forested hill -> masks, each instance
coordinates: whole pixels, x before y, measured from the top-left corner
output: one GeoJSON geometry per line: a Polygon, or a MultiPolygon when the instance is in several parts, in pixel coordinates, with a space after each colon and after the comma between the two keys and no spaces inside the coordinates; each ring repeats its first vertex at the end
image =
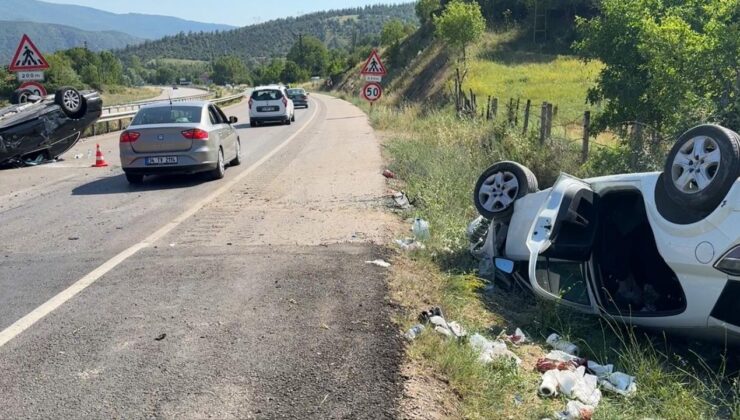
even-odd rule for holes
{"type": "Polygon", "coordinates": [[[157,41],[150,41],[118,51],[122,57],[135,55],[145,61],[157,58],[172,58],[198,60],[209,60],[226,55],[235,55],[247,61],[257,61],[270,57],[284,56],[297,40],[300,34],[315,36],[331,48],[350,46],[366,37],[377,37],[385,23],[391,19],[399,19],[405,22],[417,22],[413,3],[398,5],[378,5],[361,8],[336,10],[314,13],[301,16],[274,20],[233,30],[210,33],[184,33],[174,36],[169,36],[157,41]]]}
{"type": "Polygon", "coordinates": [[[71,48],[87,46],[91,51],[97,51],[120,48],[140,42],[144,40],[122,32],[110,31],[87,31],[63,25],[45,23],[0,21],[0,65],[9,63],[23,34],[28,34],[43,54],[71,48]]]}

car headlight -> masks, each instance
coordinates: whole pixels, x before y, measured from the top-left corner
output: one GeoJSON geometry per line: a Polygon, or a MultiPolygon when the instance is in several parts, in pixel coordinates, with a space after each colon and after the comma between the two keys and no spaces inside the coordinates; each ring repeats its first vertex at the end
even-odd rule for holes
{"type": "Polygon", "coordinates": [[[714,267],[718,270],[724,273],[734,276],[740,276],[740,245],[733,248],[729,251],[722,257],[717,262],[714,267]]]}

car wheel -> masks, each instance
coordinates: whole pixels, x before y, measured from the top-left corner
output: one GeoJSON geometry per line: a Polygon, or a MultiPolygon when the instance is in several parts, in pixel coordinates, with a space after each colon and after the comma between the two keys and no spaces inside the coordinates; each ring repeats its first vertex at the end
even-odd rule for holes
{"type": "Polygon", "coordinates": [[[663,179],[667,194],[671,200],[695,210],[710,211],[717,207],[727,195],[740,174],[740,136],[732,130],[716,125],[700,125],[681,135],[676,142],[666,160],[663,179]]]}
{"type": "Polygon", "coordinates": [[[295,116],[295,114],[292,114],[291,121],[291,122],[295,122],[296,121],[295,116]]]}
{"type": "Polygon", "coordinates": [[[235,158],[230,161],[230,166],[236,166],[240,165],[241,161],[240,157],[241,153],[240,146],[240,140],[237,140],[236,145],[236,154],[235,158]]]}
{"type": "Polygon", "coordinates": [[[474,203],[480,214],[489,219],[505,220],[509,218],[513,211],[514,202],[525,195],[538,190],[537,180],[533,173],[526,167],[515,162],[503,161],[490,166],[479,178],[474,189],[474,203]]]}
{"type": "Polygon", "coordinates": [[[21,104],[29,102],[29,97],[33,95],[33,92],[27,89],[18,89],[13,92],[10,100],[11,104],[21,104]]]}
{"type": "Polygon", "coordinates": [[[216,168],[212,170],[211,175],[211,179],[218,180],[223,178],[225,174],[225,163],[223,149],[219,149],[218,160],[216,168]]]}
{"type": "Polygon", "coordinates": [[[83,98],[79,91],[71,87],[62,87],[55,92],[55,102],[63,111],[66,115],[72,118],[76,118],[80,116],[83,106],[83,98]]]}
{"type": "Polygon", "coordinates": [[[291,120],[289,116],[288,119],[287,117],[284,123],[286,125],[291,125],[291,120]]]}
{"type": "Polygon", "coordinates": [[[127,180],[130,184],[137,185],[143,184],[144,176],[145,175],[125,173],[127,174],[125,174],[127,180]]]}

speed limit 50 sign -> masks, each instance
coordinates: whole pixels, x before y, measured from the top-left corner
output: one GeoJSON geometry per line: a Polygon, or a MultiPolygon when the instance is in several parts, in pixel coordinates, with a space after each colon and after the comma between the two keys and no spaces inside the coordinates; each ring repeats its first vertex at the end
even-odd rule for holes
{"type": "Polygon", "coordinates": [[[371,102],[377,101],[382,95],[382,88],[380,84],[373,82],[366,84],[363,89],[361,94],[363,98],[371,102]]]}

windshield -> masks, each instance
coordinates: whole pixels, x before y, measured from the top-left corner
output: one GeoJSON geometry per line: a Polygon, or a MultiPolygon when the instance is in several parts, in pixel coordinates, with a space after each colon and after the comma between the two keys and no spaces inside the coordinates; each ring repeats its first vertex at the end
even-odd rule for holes
{"type": "Polygon", "coordinates": [[[252,100],[261,101],[278,100],[283,98],[283,95],[281,91],[276,89],[268,89],[264,90],[258,90],[253,92],[251,96],[252,100]]]}
{"type": "Polygon", "coordinates": [[[173,123],[200,123],[203,108],[194,106],[162,106],[160,107],[146,108],[139,110],[131,125],[175,124],[173,123]]]}
{"type": "Polygon", "coordinates": [[[301,89],[291,89],[287,91],[289,96],[292,96],[305,95],[305,90],[301,89]]]}

